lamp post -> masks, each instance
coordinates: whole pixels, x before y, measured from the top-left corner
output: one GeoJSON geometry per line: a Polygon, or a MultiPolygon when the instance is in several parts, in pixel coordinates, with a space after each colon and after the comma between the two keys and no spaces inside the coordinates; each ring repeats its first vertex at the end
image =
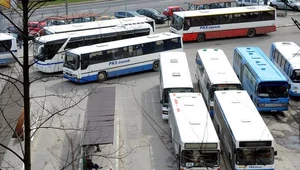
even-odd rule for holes
{"type": "Polygon", "coordinates": [[[66,7],[66,15],[68,15],[68,0],[66,0],[65,9],[66,7]]]}

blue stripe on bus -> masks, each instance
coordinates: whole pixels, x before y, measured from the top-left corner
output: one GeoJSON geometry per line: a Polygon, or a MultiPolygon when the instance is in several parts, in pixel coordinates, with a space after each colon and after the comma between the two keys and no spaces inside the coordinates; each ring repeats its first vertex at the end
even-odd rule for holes
{"type": "Polygon", "coordinates": [[[295,96],[299,97],[300,95],[299,91],[296,93],[295,93],[291,90],[289,90],[289,95],[291,96],[295,96]]]}
{"type": "MultiPolygon", "coordinates": [[[[128,74],[139,72],[150,70],[154,69],[153,68],[153,64],[145,64],[147,65],[143,65],[129,68],[123,69],[122,69],[115,71],[107,72],[107,76],[108,78],[115,77],[128,74]]],[[[64,73],[64,78],[65,78],[71,81],[78,83],[84,83],[88,82],[95,81],[98,79],[97,73],[90,73],[94,75],[85,76],[80,79],[79,79],[69,76],[65,74],[64,73]]]]}
{"type": "Polygon", "coordinates": [[[49,63],[39,63],[39,61],[37,61],[36,64],[39,65],[44,65],[42,66],[48,65],[52,65],[63,64],[65,62],[61,62],[49,63]]]}

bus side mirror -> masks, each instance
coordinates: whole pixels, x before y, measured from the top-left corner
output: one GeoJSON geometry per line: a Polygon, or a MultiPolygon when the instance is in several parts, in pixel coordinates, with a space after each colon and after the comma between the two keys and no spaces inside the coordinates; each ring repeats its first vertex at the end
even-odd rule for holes
{"type": "Polygon", "coordinates": [[[292,88],[291,87],[291,84],[288,84],[288,89],[292,88]]]}
{"type": "Polygon", "coordinates": [[[161,105],[163,103],[161,99],[160,101],[161,105]]]}
{"type": "Polygon", "coordinates": [[[274,151],[274,156],[278,155],[277,154],[277,151],[274,151]]]}

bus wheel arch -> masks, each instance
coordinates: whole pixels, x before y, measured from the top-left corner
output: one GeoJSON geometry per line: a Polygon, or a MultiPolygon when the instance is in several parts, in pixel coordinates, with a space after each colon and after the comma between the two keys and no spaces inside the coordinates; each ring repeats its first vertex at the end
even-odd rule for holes
{"type": "Polygon", "coordinates": [[[252,36],[253,38],[256,34],[256,30],[253,28],[252,28],[248,30],[247,35],[247,36],[251,38],[252,36]]]}
{"type": "Polygon", "coordinates": [[[197,37],[197,42],[201,42],[205,41],[205,34],[203,33],[199,33],[197,37]]]}
{"type": "Polygon", "coordinates": [[[97,76],[98,81],[101,82],[105,81],[107,78],[107,74],[104,70],[103,72],[99,72],[97,76]]]}
{"type": "Polygon", "coordinates": [[[159,61],[155,61],[153,64],[153,71],[157,72],[158,70],[159,72],[159,61]]]}

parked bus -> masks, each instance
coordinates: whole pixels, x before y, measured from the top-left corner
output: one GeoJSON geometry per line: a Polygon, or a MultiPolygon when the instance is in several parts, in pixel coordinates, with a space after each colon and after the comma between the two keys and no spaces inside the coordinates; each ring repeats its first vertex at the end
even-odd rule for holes
{"type": "Polygon", "coordinates": [[[159,63],[160,69],[159,68],[160,76],[160,99],[162,114],[162,118],[164,119],[168,119],[168,111],[169,97],[169,93],[176,93],[183,92],[181,93],[190,92],[194,92],[194,90],[189,68],[188,63],[185,52],[181,52],[177,51],[178,52],[166,52],[160,53],[160,65],[159,63]]]}
{"type": "Polygon", "coordinates": [[[34,49],[34,56],[35,66],[38,70],[46,73],[50,73],[62,71],[63,63],[64,62],[65,50],[76,48],[78,47],[91,45],[101,43],[123,39],[136,37],[153,34],[152,29],[150,25],[146,23],[138,25],[134,27],[130,26],[120,27],[116,27],[90,30],[57,34],[49,35],[35,38],[34,49]]]}
{"type": "Polygon", "coordinates": [[[165,51],[182,51],[182,40],[180,35],[169,33],[159,33],[161,34],[156,34],[116,41],[78,48],[67,51],[63,69],[64,77],[74,82],[83,83],[97,80],[101,82],[106,80],[108,78],[138,72],[149,70],[159,71],[159,53],[165,51]]]}
{"type": "Polygon", "coordinates": [[[220,142],[217,134],[202,97],[201,93],[170,93],[170,107],[169,116],[170,136],[171,136],[175,154],[177,157],[178,165],[178,169],[183,170],[191,169],[200,170],[220,170],[220,142]]]}
{"type": "Polygon", "coordinates": [[[223,154],[229,161],[231,168],[235,170],[274,170],[275,161],[274,156],[277,155],[277,151],[274,151],[275,141],[272,135],[246,91],[242,90],[234,90],[230,91],[215,91],[214,116],[213,122],[222,145],[223,154]]]}
{"type": "Polygon", "coordinates": [[[55,26],[44,27],[42,35],[58,34],[63,33],[88,30],[104,28],[120,26],[131,26],[140,25],[146,23],[150,24],[153,30],[151,31],[155,32],[155,22],[153,19],[146,17],[131,17],[129,18],[114,19],[108,20],[98,21],[82,23],[78,24],[61,25],[55,26]]]}
{"type": "Polygon", "coordinates": [[[242,89],[241,84],[234,71],[223,50],[219,49],[201,49],[197,51],[196,57],[196,61],[197,67],[195,76],[198,83],[199,88],[204,98],[204,100],[211,115],[213,117],[214,97],[214,92],[220,90],[238,90],[242,89]]]}
{"type": "Polygon", "coordinates": [[[18,57],[17,54],[17,45],[16,38],[14,36],[4,33],[0,33],[0,65],[8,65],[16,62],[15,58],[13,56],[18,57]]]}
{"type": "Polygon", "coordinates": [[[259,111],[265,111],[267,112],[272,111],[284,111],[288,110],[289,102],[288,92],[289,86],[288,82],[284,75],[280,71],[261,50],[260,48],[256,47],[237,47],[234,51],[233,63],[233,67],[235,72],[242,83],[242,87],[246,90],[259,111]]]}
{"type": "Polygon", "coordinates": [[[183,36],[183,41],[195,41],[202,42],[208,39],[222,38],[244,36],[253,37],[257,34],[264,34],[276,31],[275,19],[276,17],[276,10],[269,6],[252,6],[250,7],[242,7],[222,8],[205,10],[183,11],[174,13],[170,29],[171,32],[176,33],[183,36]]]}
{"type": "Polygon", "coordinates": [[[285,76],[289,82],[290,86],[289,92],[290,96],[300,96],[300,48],[296,43],[292,42],[276,42],[272,44],[270,52],[270,58],[273,63],[280,69],[285,76]]]}

